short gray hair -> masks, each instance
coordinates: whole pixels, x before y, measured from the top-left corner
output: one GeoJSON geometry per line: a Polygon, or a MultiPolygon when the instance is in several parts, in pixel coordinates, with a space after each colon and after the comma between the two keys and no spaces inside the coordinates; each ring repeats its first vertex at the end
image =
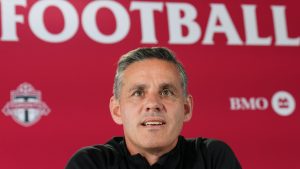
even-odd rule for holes
{"type": "Polygon", "coordinates": [[[130,64],[147,59],[151,59],[153,58],[162,60],[175,64],[178,70],[180,75],[182,88],[183,88],[184,96],[187,96],[187,80],[188,82],[187,76],[185,70],[183,66],[176,58],[174,52],[173,52],[167,48],[161,47],[153,47],[151,48],[138,48],[127,53],[120,57],[114,80],[113,93],[116,99],[119,99],[122,82],[122,77],[123,73],[130,64]]]}

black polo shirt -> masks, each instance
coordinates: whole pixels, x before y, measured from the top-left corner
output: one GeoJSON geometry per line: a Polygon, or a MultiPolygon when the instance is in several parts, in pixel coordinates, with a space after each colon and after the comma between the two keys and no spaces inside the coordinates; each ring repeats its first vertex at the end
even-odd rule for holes
{"type": "Polygon", "coordinates": [[[161,156],[157,162],[150,166],[146,159],[141,154],[134,155],[130,155],[126,147],[123,137],[116,137],[114,138],[104,145],[97,145],[81,149],[72,157],[66,167],[66,169],[241,169],[239,162],[230,147],[223,142],[216,140],[202,138],[192,139],[186,139],[180,135],[178,141],[178,142],[175,148],[174,148],[169,152],[161,156]]]}

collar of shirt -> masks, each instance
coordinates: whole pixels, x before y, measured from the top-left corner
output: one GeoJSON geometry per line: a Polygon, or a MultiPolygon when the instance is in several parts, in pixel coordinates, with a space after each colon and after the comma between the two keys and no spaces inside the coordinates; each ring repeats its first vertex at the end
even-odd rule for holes
{"type": "Polygon", "coordinates": [[[150,169],[148,168],[155,169],[162,169],[160,168],[169,169],[174,169],[179,163],[181,149],[183,140],[182,136],[179,136],[177,145],[170,151],[167,153],[161,156],[158,161],[154,164],[150,166],[148,162],[145,157],[144,157],[140,154],[131,155],[128,150],[126,146],[126,144],[123,137],[116,137],[112,139],[120,144],[118,149],[122,151],[121,152],[129,167],[130,168],[144,169],[145,168],[150,169]]]}

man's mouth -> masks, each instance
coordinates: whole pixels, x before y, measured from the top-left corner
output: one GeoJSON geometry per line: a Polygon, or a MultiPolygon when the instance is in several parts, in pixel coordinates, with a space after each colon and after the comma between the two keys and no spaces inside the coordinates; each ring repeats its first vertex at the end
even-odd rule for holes
{"type": "Polygon", "coordinates": [[[163,125],[166,123],[162,121],[149,121],[147,122],[143,122],[142,125],[145,126],[156,126],[163,125]]]}

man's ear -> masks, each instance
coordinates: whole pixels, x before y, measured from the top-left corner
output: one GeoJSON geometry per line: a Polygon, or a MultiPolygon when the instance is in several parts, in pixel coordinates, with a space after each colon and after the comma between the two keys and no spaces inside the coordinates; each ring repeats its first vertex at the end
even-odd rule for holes
{"type": "Polygon", "coordinates": [[[184,112],[185,110],[184,114],[185,112],[184,117],[184,122],[185,122],[189,121],[192,117],[193,105],[193,97],[190,95],[189,94],[186,98],[186,100],[184,106],[184,112]]]}
{"type": "Polygon", "coordinates": [[[122,120],[121,116],[120,107],[119,100],[117,99],[113,96],[110,98],[110,102],[109,106],[111,115],[115,123],[116,123],[120,125],[122,124],[122,120]]]}

